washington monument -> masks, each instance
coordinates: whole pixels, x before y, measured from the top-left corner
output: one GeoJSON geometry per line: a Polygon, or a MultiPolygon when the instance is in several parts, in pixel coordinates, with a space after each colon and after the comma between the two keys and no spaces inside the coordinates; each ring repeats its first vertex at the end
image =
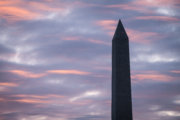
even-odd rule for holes
{"type": "Polygon", "coordinates": [[[120,20],[119,21],[119,22],[114,35],[112,42],[112,106],[111,110],[112,114],[112,120],[132,120],[132,109],[131,90],[130,71],[129,51],[129,42],[128,37],[124,28],[120,20]]]}

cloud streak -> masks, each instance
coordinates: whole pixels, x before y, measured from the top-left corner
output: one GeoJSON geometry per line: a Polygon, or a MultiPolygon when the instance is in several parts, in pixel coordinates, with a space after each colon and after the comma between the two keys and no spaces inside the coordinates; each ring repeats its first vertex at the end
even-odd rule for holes
{"type": "Polygon", "coordinates": [[[62,74],[77,75],[88,75],[91,73],[87,72],[86,72],[78,70],[47,70],[46,72],[42,73],[33,73],[28,71],[20,70],[11,70],[7,72],[9,72],[23,77],[32,78],[38,78],[46,76],[49,74],[60,74],[64,75],[62,74]]]}
{"type": "Polygon", "coordinates": [[[134,19],[143,20],[154,20],[165,21],[176,22],[180,21],[180,19],[174,17],[164,16],[139,16],[141,17],[137,17],[134,19]]]}
{"type": "MultiPolygon", "coordinates": [[[[51,2],[45,2],[29,1],[27,2],[23,0],[18,0],[10,1],[4,0],[6,1],[1,1],[0,6],[0,11],[1,9],[0,16],[8,22],[25,21],[29,20],[46,19],[50,19],[54,16],[51,15],[54,13],[60,13],[64,14],[66,12],[66,8],[60,7],[62,8],[60,8],[52,6],[51,2]],[[26,4],[26,8],[25,6],[26,4]]],[[[61,7],[62,6],[63,3],[61,3],[61,7]]],[[[60,5],[59,2],[58,4],[60,5]]]]}

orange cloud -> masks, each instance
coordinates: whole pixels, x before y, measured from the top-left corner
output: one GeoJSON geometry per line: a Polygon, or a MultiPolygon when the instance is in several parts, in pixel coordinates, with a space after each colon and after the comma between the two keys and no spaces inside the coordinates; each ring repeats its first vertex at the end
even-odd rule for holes
{"type": "Polygon", "coordinates": [[[13,100],[17,102],[28,103],[34,104],[35,103],[41,104],[42,103],[50,103],[48,101],[35,99],[21,99],[17,100],[13,100]]]}
{"type": "Polygon", "coordinates": [[[0,17],[8,21],[8,22],[12,22],[24,20],[32,20],[37,19],[48,18],[48,15],[52,13],[57,12],[63,13],[67,10],[62,5],[62,3],[56,3],[60,5],[57,7],[56,7],[52,4],[47,1],[42,2],[34,1],[15,0],[10,1],[6,0],[2,1],[0,1],[0,17]]]}
{"type": "Polygon", "coordinates": [[[180,19],[174,17],[166,16],[139,16],[141,17],[137,17],[134,19],[147,20],[154,20],[167,21],[180,21],[180,19]]]}
{"type": "Polygon", "coordinates": [[[64,97],[66,97],[61,95],[55,94],[40,95],[35,95],[31,94],[27,95],[29,94],[17,94],[19,95],[15,95],[11,96],[17,98],[14,100],[10,100],[8,101],[13,101],[25,103],[35,104],[39,104],[44,103],[42,104],[47,103],[45,104],[49,103],[48,104],[56,103],[61,100],[63,100],[64,97]]]}
{"type": "Polygon", "coordinates": [[[54,98],[61,98],[65,97],[65,96],[53,94],[43,95],[33,95],[29,94],[31,95],[24,94],[20,94],[18,95],[14,95],[14,97],[27,98],[41,99],[54,98]]]}
{"type": "Polygon", "coordinates": [[[8,71],[14,74],[18,74],[17,75],[29,78],[39,78],[44,76],[47,75],[43,73],[37,74],[39,73],[32,73],[27,71],[19,70],[10,70],[12,71],[8,71]]]}
{"type": "Polygon", "coordinates": [[[49,70],[45,72],[41,73],[33,73],[28,71],[20,70],[9,70],[11,71],[7,71],[17,75],[24,77],[31,78],[38,78],[43,77],[50,74],[67,74],[82,75],[87,75],[91,73],[77,70],[49,70]]]}
{"type": "Polygon", "coordinates": [[[1,98],[0,97],[0,101],[3,102],[8,102],[6,101],[14,102],[25,103],[30,104],[34,104],[38,107],[42,105],[43,103],[44,105],[42,106],[46,105],[50,105],[54,104],[58,105],[62,104],[63,105],[67,104],[71,104],[68,100],[67,102],[67,97],[62,95],[56,94],[49,94],[43,95],[27,94],[15,94],[17,95],[12,95],[8,97],[11,99],[1,98]]]}
{"type": "Polygon", "coordinates": [[[0,83],[0,86],[3,86],[14,87],[18,86],[18,84],[5,82],[4,83],[0,83]]]}
{"type": "Polygon", "coordinates": [[[47,72],[51,74],[68,74],[81,75],[87,75],[91,73],[77,70],[48,70],[47,72]]]}
{"type": "Polygon", "coordinates": [[[151,73],[151,71],[148,75],[148,73],[141,73],[132,75],[131,78],[135,81],[133,82],[144,81],[144,80],[147,81],[145,80],[152,81],[167,82],[174,80],[175,80],[175,78],[168,75],[157,73],[159,72],[154,73],[156,72],[151,73]]]}
{"type": "Polygon", "coordinates": [[[7,0],[2,0],[4,1],[0,1],[0,6],[5,5],[10,5],[19,3],[19,0],[15,0],[11,1],[7,0]]]}
{"type": "Polygon", "coordinates": [[[40,16],[40,14],[27,10],[23,8],[21,8],[10,6],[6,6],[4,7],[0,6],[0,15],[1,17],[10,21],[25,20],[31,20],[40,16]]]}

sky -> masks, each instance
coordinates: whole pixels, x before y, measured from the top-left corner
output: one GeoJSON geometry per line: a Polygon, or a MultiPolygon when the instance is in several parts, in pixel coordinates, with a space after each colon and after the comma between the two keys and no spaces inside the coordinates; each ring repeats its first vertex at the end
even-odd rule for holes
{"type": "Polygon", "coordinates": [[[83,0],[0,0],[0,120],[110,120],[111,116],[111,52],[112,38],[119,19],[121,20],[129,37],[130,47],[130,52],[133,113],[134,120],[180,120],[180,58],[179,54],[180,48],[180,0],[83,0]]]}

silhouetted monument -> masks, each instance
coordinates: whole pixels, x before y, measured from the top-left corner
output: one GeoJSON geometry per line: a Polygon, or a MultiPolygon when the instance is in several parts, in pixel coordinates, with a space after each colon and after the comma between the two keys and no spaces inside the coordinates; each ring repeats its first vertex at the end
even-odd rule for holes
{"type": "Polygon", "coordinates": [[[129,50],[129,44],[128,37],[122,24],[120,19],[114,35],[112,42],[112,120],[132,120],[132,109],[131,90],[130,71],[129,50]]]}

